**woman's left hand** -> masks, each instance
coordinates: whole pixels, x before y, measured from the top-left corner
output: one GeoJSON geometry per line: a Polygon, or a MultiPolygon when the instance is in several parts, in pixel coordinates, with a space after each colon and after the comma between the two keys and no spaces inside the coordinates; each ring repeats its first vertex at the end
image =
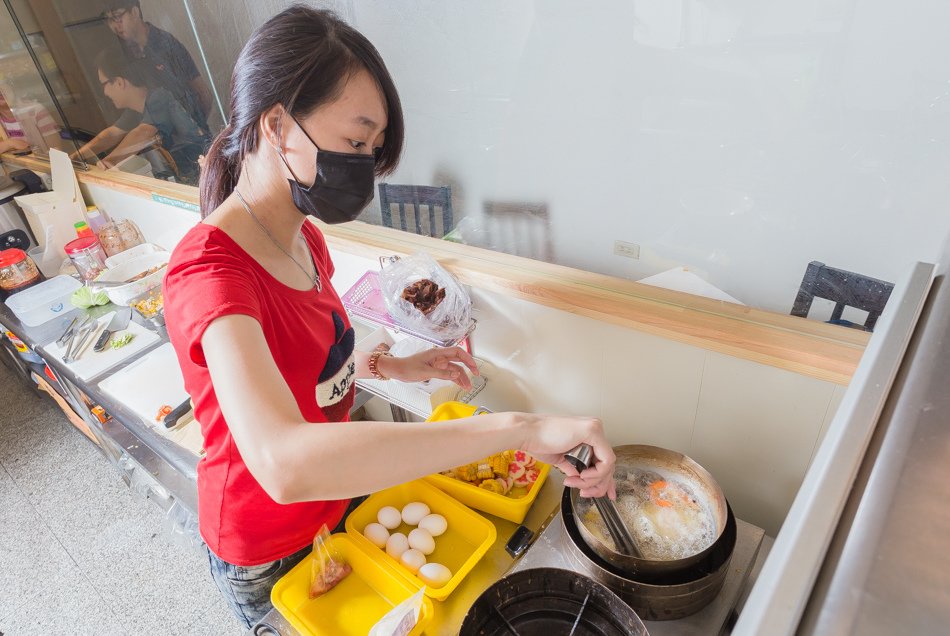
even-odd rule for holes
{"type": "Polygon", "coordinates": [[[458,347],[435,348],[402,358],[381,356],[377,362],[379,370],[384,376],[406,382],[415,382],[438,378],[451,381],[467,390],[473,386],[465,370],[466,366],[475,376],[480,375],[475,361],[470,354],[458,347]]]}

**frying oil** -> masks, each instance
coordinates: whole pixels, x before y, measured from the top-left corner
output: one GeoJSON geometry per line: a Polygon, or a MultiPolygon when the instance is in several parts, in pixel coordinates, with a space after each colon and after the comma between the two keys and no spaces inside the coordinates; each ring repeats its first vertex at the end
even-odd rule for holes
{"type": "MultiPolygon", "coordinates": [[[[715,541],[717,529],[714,516],[684,481],[652,471],[634,469],[623,475],[617,474],[617,509],[628,529],[634,535],[645,559],[663,561],[686,558],[705,550],[715,541]]],[[[590,499],[578,499],[578,514],[593,535],[613,551],[616,547],[599,512],[590,499]]]]}

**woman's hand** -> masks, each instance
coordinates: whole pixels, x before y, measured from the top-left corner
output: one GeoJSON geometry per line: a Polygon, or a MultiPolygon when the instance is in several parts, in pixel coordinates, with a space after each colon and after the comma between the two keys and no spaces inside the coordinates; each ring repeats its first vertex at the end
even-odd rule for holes
{"type": "Polygon", "coordinates": [[[601,421],[594,418],[539,415],[523,413],[516,416],[525,419],[524,424],[528,437],[521,448],[540,460],[555,466],[566,475],[564,482],[566,486],[579,489],[582,497],[598,497],[606,494],[612,499],[616,499],[616,487],[613,474],[616,458],[612,448],[604,435],[601,421]],[[582,442],[592,446],[595,459],[595,465],[579,473],[563,456],[582,442]]]}
{"type": "Polygon", "coordinates": [[[436,378],[452,381],[464,389],[471,389],[472,384],[465,370],[465,366],[475,375],[480,375],[473,357],[459,347],[430,349],[410,356],[400,358],[385,356],[380,356],[377,362],[378,371],[386,377],[406,382],[424,381],[436,378]]]}
{"type": "Polygon", "coordinates": [[[0,153],[3,153],[13,151],[22,151],[30,148],[30,145],[25,140],[18,138],[12,138],[4,141],[0,141],[0,153]]]}

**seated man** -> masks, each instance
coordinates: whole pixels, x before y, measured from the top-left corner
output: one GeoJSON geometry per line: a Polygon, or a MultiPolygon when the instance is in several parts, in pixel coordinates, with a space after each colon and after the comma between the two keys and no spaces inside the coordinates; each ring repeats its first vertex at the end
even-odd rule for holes
{"type": "Polygon", "coordinates": [[[160,87],[149,87],[139,70],[127,64],[122,54],[112,51],[103,51],[97,59],[98,74],[104,93],[117,108],[127,111],[116,123],[104,130],[78,151],[87,157],[87,153],[96,155],[112,148],[102,162],[107,167],[112,167],[129,156],[160,145],[169,152],[183,181],[196,182],[198,172],[197,159],[211,141],[208,133],[200,127],[168,90],[160,87]],[[126,123],[137,121],[140,114],[141,122],[136,125],[126,123]]]}

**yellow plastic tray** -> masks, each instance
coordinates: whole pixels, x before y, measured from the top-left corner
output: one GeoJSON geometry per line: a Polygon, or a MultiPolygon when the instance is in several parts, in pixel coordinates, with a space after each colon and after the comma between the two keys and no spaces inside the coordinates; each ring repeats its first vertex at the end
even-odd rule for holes
{"type": "MultiPolygon", "coordinates": [[[[445,600],[487,551],[497,538],[496,528],[491,522],[438,489],[422,480],[417,480],[373,494],[350,514],[345,523],[346,531],[362,550],[400,572],[417,590],[424,585],[423,581],[363,536],[362,531],[369,523],[376,522],[378,511],[387,505],[399,509],[411,502],[419,501],[428,505],[432,512],[444,516],[448,524],[448,530],[442,535],[435,538],[435,552],[427,557],[427,562],[441,563],[454,573],[450,581],[440,588],[427,587],[426,595],[437,600],[445,600]]],[[[413,528],[403,523],[396,531],[406,534],[413,528]]]]}
{"type": "MultiPolygon", "coordinates": [[[[516,523],[521,523],[529,511],[550,471],[550,465],[539,461],[535,464],[539,471],[539,477],[523,498],[513,498],[483,489],[465,482],[439,474],[427,476],[425,480],[470,507],[516,523]]],[[[441,421],[471,417],[479,407],[458,402],[446,402],[435,409],[427,421],[441,421]]]]}
{"type": "MultiPolygon", "coordinates": [[[[353,571],[329,592],[313,600],[308,597],[311,572],[311,557],[305,558],[276,583],[271,593],[271,600],[274,606],[294,628],[302,634],[317,636],[365,636],[373,625],[394,607],[418,591],[419,586],[414,586],[362,548],[350,537],[341,533],[331,536],[331,544],[350,565],[353,571]]],[[[424,598],[418,622],[410,635],[420,635],[433,617],[434,610],[431,600],[424,598]]]]}

